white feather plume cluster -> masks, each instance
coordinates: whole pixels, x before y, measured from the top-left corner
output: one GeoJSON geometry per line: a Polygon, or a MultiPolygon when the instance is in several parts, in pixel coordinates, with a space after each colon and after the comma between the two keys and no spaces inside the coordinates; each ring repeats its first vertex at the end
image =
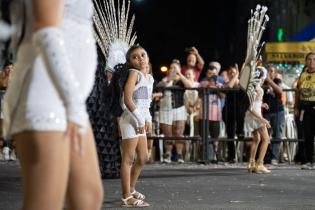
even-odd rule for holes
{"type": "Polygon", "coordinates": [[[107,69],[112,71],[117,64],[121,64],[126,62],[126,54],[128,50],[129,47],[127,43],[119,40],[117,40],[115,41],[109,45],[107,61],[105,62],[107,62],[106,67],[107,65],[107,69]]]}
{"type": "Polygon", "coordinates": [[[5,22],[1,20],[0,21],[0,41],[5,41],[9,39],[10,37],[14,32],[15,31],[14,28],[5,22]]]}
{"type": "Polygon", "coordinates": [[[268,9],[265,6],[257,5],[254,13],[251,9],[251,17],[248,21],[247,44],[247,48],[245,61],[243,67],[241,71],[240,80],[240,85],[243,90],[245,90],[249,98],[250,106],[255,99],[256,94],[255,87],[259,84],[260,80],[256,78],[260,75],[256,70],[256,64],[261,50],[264,44],[264,41],[261,45],[260,43],[262,35],[266,27],[266,23],[270,20],[266,13],[268,9]]]}
{"type": "Polygon", "coordinates": [[[102,51],[107,61],[106,64],[106,69],[114,72],[114,66],[120,63],[126,63],[126,53],[130,46],[134,44],[137,38],[136,33],[133,33],[133,27],[135,18],[134,14],[129,22],[130,0],[128,0],[128,4],[126,4],[125,0],[122,0],[122,4],[120,6],[120,0],[94,0],[94,10],[93,20],[95,24],[95,36],[96,40],[102,51]],[[117,5],[114,5],[116,1],[117,5]]]}

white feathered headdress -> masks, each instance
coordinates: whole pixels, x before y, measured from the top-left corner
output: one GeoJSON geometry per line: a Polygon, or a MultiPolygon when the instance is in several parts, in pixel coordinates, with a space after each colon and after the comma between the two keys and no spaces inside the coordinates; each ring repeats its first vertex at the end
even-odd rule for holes
{"type": "Polygon", "coordinates": [[[247,48],[246,57],[240,76],[240,85],[242,89],[246,92],[249,98],[250,104],[251,106],[256,94],[255,87],[260,81],[258,78],[259,74],[256,70],[256,63],[260,53],[260,51],[264,43],[260,44],[262,34],[265,29],[266,24],[269,20],[269,18],[266,14],[267,10],[267,7],[258,5],[256,6],[256,10],[254,13],[251,9],[251,17],[248,22],[247,44],[247,48]]]}
{"type": "Polygon", "coordinates": [[[133,28],[135,16],[133,15],[128,26],[129,18],[130,0],[128,0],[128,4],[126,6],[125,0],[122,0],[122,4],[120,7],[120,0],[94,0],[94,10],[93,20],[95,24],[95,36],[96,40],[102,51],[106,59],[106,70],[114,71],[114,67],[118,64],[122,64],[126,62],[126,54],[130,46],[134,44],[137,38],[136,33],[133,33],[133,28]],[[117,2],[117,11],[116,9],[115,2],[117,2]]]}

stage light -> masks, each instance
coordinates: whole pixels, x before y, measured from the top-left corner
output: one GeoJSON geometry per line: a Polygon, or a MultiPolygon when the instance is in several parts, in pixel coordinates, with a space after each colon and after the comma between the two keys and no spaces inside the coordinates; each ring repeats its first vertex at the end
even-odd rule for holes
{"type": "Polygon", "coordinates": [[[162,66],[160,69],[162,73],[163,72],[164,73],[168,71],[168,68],[166,66],[162,66]]]}

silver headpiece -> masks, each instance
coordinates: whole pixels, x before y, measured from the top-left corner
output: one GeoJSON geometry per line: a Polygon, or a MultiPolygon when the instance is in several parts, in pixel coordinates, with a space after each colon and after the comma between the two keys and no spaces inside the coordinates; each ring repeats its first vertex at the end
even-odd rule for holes
{"type": "Polygon", "coordinates": [[[102,51],[106,59],[106,70],[114,71],[114,66],[120,63],[126,63],[126,54],[130,46],[134,44],[137,38],[136,33],[133,33],[133,27],[135,18],[134,14],[129,22],[129,18],[130,0],[128,0],[128,4],[126,6],[125,0],[122,0],[122,4],[120,7],[120,0],[94,0],[94,10],[93,20],[95,24],[95,36],[96,40],[102,51]],[[118,2],[116,11],[115,2],[118,2]]]}
{"type": "Polygon", "coordinates": [[[255,99],[256,94],[255,87],[260,81],[258,78],[259,74],[256,70],[256,64],[261,50],[264,44],[259,45],[261,40],[262,34],[265,29],[266,24],[269,20],[268,14],[266,16],[267,7],[258,5],[256,6],[256,10],[254,13],[251,9],[251,17],[248,22],[247,43],[247,48],[246,57],[240,76],[240,85],[243,90],[245,90],[249,98],[250,106],[255,99]]]}

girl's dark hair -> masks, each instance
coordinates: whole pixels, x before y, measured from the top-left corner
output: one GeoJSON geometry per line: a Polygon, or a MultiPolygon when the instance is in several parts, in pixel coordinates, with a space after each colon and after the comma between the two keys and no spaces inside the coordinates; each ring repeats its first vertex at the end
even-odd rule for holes
{"type": "Polygon", "coordinates": [[[137,49],[144,49],[141,45],[135,44],[137,45],[132,45],[128,50],[126,54],[126,60],[130,67],[130,57],[132,52],[137,49]]]}

